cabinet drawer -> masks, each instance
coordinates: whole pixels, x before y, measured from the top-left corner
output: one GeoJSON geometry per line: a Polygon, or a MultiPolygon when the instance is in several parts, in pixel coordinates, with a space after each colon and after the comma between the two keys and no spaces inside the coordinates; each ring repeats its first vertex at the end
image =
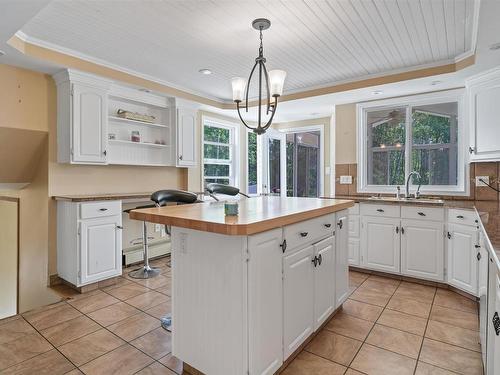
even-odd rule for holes
{"type": "Polygon", "coordinates": [[[360,212],[359,203],[355,203],[353,207],[348,208],[348,211],[349,215],[359,215],[360,212]]]}
{"type": "Polygon", "coordinates": [[[335,214],[331,214],[290,225],[284,227],[284,237],[287,242],[287,249],[292,249],[313,242],[326,236],[332,235],[335,228],[335,214]]]}
{"type": "Polygon", "coordinates": [[[401,206],[401,217],[405,219],[420,219],[438,221],[444,221],[444,208],[427,207],[413,206],[401,206]]]}
{"type": "Polygon", "coordinates": [[[360,210],[362,215],[378,216],[383,217],[400,217],[400,205],[376,204],[369,203],[361,204],[361,208],[360,210]]]}
{"type": "Polygon", "coordinates": [[[452,209],[448,209],[448,222],[453,223],[468,225],[477,225],[477,222],[478,224],[476,212],[474,210],[452,209]]]}
{"type": "Polygon", "coordinates": [[[98,201],[100,202],[84,203],[80,203],[80,218],[83,219],[103,217],[108,216],[121,215],[121,201],[98,201]]]}

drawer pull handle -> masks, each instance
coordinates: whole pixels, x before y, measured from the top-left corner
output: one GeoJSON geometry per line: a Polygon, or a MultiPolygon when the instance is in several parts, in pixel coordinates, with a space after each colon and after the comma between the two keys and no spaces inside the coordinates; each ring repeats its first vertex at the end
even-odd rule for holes
{"type": "Polygon", "coordinates": [[[396,226],[396,231],[397,235],[399,232],[399,228],[400,227],[396,226]]]}
{"type": "Polygon", "coordinates": [[[464,216],[462,215],[457,215],[456,218],[459,219],[464,219],[464,216]]]}
{"type": "Polygon", "coordinates": [[[101,208],[98,210],[103,212],[109,210],[106,208],[101,208]]]}
{"type": "Polygon", "coordinates": [[[331,227],[331,223],[327,223],[323,225],[327,228],[330,228],[331,227]]]}
{"type": "Polygon", "coordinates": [[[123,230],[123,226],[117,226],[116,228],[121,230],[122,228],[123,230]]]}
{"type": "Polygon", "coordinates": [[[287,247],[287,243],[285,238],[282,243],[279,245],[282,249],[282,252],[285,253],[287,247]]]}
{"type": "Polygon", "coordinates": [[[450,239],[451,239],[451,233],[449,232],[447,232],[447,238],[450,239]]]}
{"type": "Polygon", "coordinates": [[[481,247],[482,246],[475,244],[477,245],[474,245],[476,249],[481,247]]]}
{"type": "Polygon", "coordinates": [[[318,262],[319,266],[321,266],[322,260],[322,256],[320,253],[318,256],[318,262]]]}
{"type": "Polygon", "coordinates": [[[338,224],[336,225],[338,225],[341,230],[343,226],[343,220],[339,220],[338,224]]]}
{"type": "Polygon", "coordinates": [[[309,232],[300,232],[300,236],[303,237],[307,237],[308,233],[309,232]]]}
{"type": "Polygon", "coordinates": [[[480,261],[482,257],[481,255],[482,254],[478,252],[477,255],[477,260],[480,261]]]}
{"type": "Polygon", "coordinates": [[[422,216],[426,216],[426,214],[422,212],[418,212],[418,215],[422,216]]]}
{"type": "Polygon", "coordinates": [[[314,267],[317,267],[318,259],[316,255],[311,261],[314,265],[314,267]]]}
{"type": "Polygon", "coordinates": [[[405,227],[401,227],[401,234],[404,234],[405,233],[404,228],[405,227]]]}
{"type": "Polygon", "coordinates": [[[381,212],[381,213],[386,211],[382,210],[384,209],[377,209],[377,212],[381,212]]]}

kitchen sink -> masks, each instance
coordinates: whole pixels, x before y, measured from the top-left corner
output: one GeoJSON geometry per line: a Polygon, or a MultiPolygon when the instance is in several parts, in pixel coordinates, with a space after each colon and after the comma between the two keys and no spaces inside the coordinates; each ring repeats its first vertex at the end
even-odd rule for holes
{"type": "Polygon", "coordinates": [[[424,198],[407,198],[387,197],[383,197],[373,196],[368,199],[370,200],[382,202],[400,203],[405,204],[425,204],[442,205],[444,204],[444,200],[440,199],[424,198]]]}

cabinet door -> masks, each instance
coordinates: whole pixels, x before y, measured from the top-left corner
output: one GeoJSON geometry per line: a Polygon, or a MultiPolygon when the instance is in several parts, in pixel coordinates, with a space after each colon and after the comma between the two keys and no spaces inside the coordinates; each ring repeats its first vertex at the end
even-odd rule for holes
{"type": "Polygon", "coordinates": [[[248,246],[250,259],[248,263],[248,267],[249,345],[249,371],[250,375],[274,374],[283,362],[283,350],[282,346],[283,328],[283,293],[282,264],[283,256],[280,245],[282,238],[282,229],[280,228],[248,237],[248,246]]]}
{"type": "Polygon", "coordinates": [[[107,157],[107,92],[106,90],[80,84],[73,84],[72,89],[72,156],[71,161],[75,163],[81,163],[102,164],[106,163],[107,157]]]}
{"type": "Polygon", "coordinates": [[[451,285],[475,295],[477,294],[477,271],[478,267],[477,252],[476,246],[478,241],[478,232],[476,227],[465,226],[457,224],[449,224],[448,229],[448,283],[451,285]]]}
{"type": "Polygon", "coordinates": [[[413,220],[403,219],[401,222],[401,270],[402,274],[421,278],[444,281],[444,224],[439,222],[420,220],[413,220]]]}
{"type": "Polygon", "coordinates": [[[191,109],[183,109],[179,108],[177,111],[177,166],[185,167],[197,165],[196,140],[195,142],[196,132],[196,111],[191,109]]]}
{"type": "Polygon", "coordinates": [[[471,128],[471,148],[472,153],[471,158],[474,160],[479,160],[500,159],[500,146],[498,142],[500,135],[500,129],[498,117],[498,109],[500,105],[500,74],[497,72],[484,77],[482,82],[471,86],[468,93],[469,97],[470,118],[471,128]]]}
{"type": "Polygon", "coordinates": [[[360,240],[357,238],[349,238],[348,241],[348,259],[349,265],[358,266],[360,265],[360,240]]]}
{"type": "Polygon", "coordinates": [[[85,220],[80,223],[80,269],[79,271],[80,285],[82,285],[112,277],[121,275],[122,233],[120,228],[121,224],[121,216],[112,216],[102,218],[85,220]]]}
{"type": "Polygon", "coordinates": [[[317,330],[335,309],[335,241],[334,237],[330,237],[314,245],[314,255],[317,260],[316,265],[314,268],[314,329],[317,330]]]}
{"type": "Polygon", "coordinates": [[[335,239],[336,243],[335,252],[336,257],[335,262],[335,274],[336,296],[336,307],[340,306],[347,298],[349,294],[349,278],[348,274],[349,260],[348,262],[349,254],[348,238],[349,228],[349,223],[347,210],[344,210],[337,213],[337,223],[335,235],[335,239]]]}
{"type": "Polygon", "coordinates": [[[362,216],[362,255],[361,262],[362,266],[373,269],[394,273],[400,273],[400,236],[399,231],[400,219],[393,218],[362,216]]]}
{"type": "Polygon", "coordinates": [[[283,290],[284,296],[283,301],[284,321],[283,342],[284,360],[286,360],[308,337],[314,330],[314,266],[312,262],[314,250],[313,246],[309,246],[283,258],[283,290]]]}

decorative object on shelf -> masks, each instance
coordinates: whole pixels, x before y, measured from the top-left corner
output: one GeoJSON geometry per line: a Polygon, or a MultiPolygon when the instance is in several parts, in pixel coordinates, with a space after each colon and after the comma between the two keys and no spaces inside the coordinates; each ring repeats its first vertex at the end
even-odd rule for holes
{"type": "Polygon", "coordinates": [[[268,29],[272,23],[268,19],[261,18],[253,20],[252,24],[254,29],[259,30],[260,36],[260,42],[259,53],[251,72],[247,83],[244,78],[238,77],[232,78],[233,101],[236,103],[238,114],[242,123],[249,129],[258,135],[264,134],[271,125],[275,114],[278,102],[278,97],[282,95],[286,72],[282,70],[273,70],[268,72],[265,64],[266,60],[263,55],[263,38],[262,31],[268,29]],[[258,65],[259,74],[258,83],[259,92],[258,93],[258,112],[257,127],[250,127],[243,119],[240,112],[240,104],[245,97],[245,111],[248,112],[249,88],[253,74],[258,65]],[[262,102],[263,90],[265,90],[267,95],[266,106],[266,116],[271,112],[271,116],[265,125],[262,125],[262,102]],[[274,99],[274,103],[271,103],[271,95],[274,99]]]}
{"type": "Polygon", "coordinates": [[[117,112],[117,116],[121,118],[150,123],[154,123],[155,119],[156,119],[155,116],[128,111],[122,109],[118,109],[117,112]]]}
{"type": "Polygon", "coordinates": [[[225,216],[237,216],[238,214],[238,209],[239,207],[237,202],[225,202],[224,205],[225,216]]]}
{"type": "Polygon", "coordinates": [[[141,142],[140,132],[135,130],[131,132],[131,141],[134,142],[141,142]]]}
{"type": "Polygon", "coordinates": [[[108,139],[111,140],[116,140],[116,134],[114,133],[109,133],[108,135],[108,139]]]}

